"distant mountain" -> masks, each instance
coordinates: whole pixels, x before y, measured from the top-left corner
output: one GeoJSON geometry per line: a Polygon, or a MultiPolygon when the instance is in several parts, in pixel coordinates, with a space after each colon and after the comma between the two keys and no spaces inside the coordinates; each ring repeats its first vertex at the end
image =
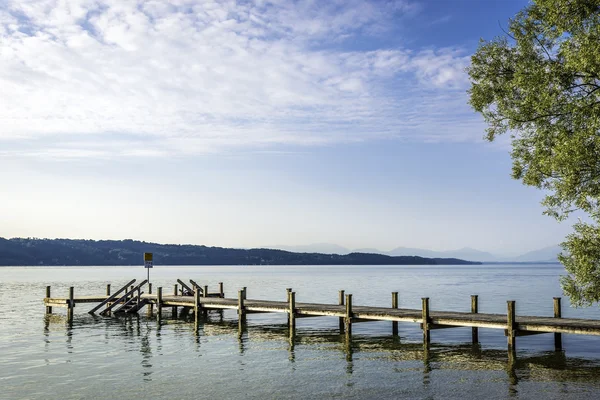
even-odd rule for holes
{"type": "MultiPolygon", "coordinates": [[[[292,252],[307,253],[315,253],[334,254],[343,255],[347,254],[351,252],[351,250],[344,247],[336,244],[326,243],[313,243],[315,244],[304,245],[300,245],[292,246],[286,245],[266,246],[267,248],[278,249],[292,252]]],[[[378,252],[365,252],[368,253],[376,253],[383,254],[378,252]]],[[[354,251],[357,252],[363,252],[361,251],[354,251]]]]}
{"type": "Polygon", "coordinates": [[[437,251],[414,248],[398,247],[386,253],[387,255],[398,256],[417,255],[422,257],[437,258],[457,258],[475,261],[498,261],[497,257],[487,252],[482,251],[466,247],[458,250],[442,251],[437,251]]]}
{"type": "Polygon", "coordinates": [[[537,261],[550,262],[558,262],[557,255],[562,251],[562,247],[558,245],[547,247],[537,250],[526,253],[517,257],[513,257],[511,261],[524,262],[533,262],[537,261]]]}
{"type": "Polygon", "coordinates": [[[299,253],[270,249],[239,249],[190,245],[159,244],[130,240],[86,240],[19,238],[8,239],[0,238],[0,266],[58,266],[62,265],[77,266],[128,265],[141,265],[144,252],[154,252],[154,264],[159,265],[445,265],[472,265],[477,263],[451,258],[428,258],[413,256],[391,256],[379,254],[351,253],[345,255],[314,253],[299,253]]]}

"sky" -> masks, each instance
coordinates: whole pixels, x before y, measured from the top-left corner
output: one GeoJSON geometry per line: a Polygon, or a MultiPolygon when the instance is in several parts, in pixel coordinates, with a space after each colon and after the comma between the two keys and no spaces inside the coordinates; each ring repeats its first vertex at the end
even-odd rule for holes
{"type": "Polygon", "coordinates": [[[491,144],[483,139],[486,124],[467,104],[469,83],[465,70],[481,38],[488,40],[503,34],[509,19],[528,3],[521,0],[331,0],[327,1],[53,0],[3,0],[0,7],[0,237],[126,239],[232,247],[249,247],[334,243],[345,247],[389,250],[398,246],[445,250],[466,247],[512,255],[560,243],[571,230],[570,221],[560,223],[542,215],[541,192],[511,179],[510,141],[505,137],[491,144]]]}

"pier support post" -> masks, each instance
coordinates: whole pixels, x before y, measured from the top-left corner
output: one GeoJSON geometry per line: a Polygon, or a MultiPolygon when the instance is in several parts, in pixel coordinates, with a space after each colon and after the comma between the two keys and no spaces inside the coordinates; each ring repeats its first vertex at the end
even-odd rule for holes
{"type": "MultiPolygon", "coordinates": [[[[338,305],[345,305],[344,297],[345,295],[345,290],[339,290],[338,301],[338,305]]],[[[344,317],[339,317],[339,327],[340,333],[344,333],[344,317]]]]}
{"type": "Polygon", "coordinates": [[[346,294],[345,297],[346,314],[345,321],[345,332],[348,337],[352,334],[352,319],[353,315],[352,308],[352,294],[346,294]]]}
{"type": "Polygon", "coordinates": [[[107,284],[106,287],[106,296],[110,296],[111,292],[111,284],[107,284]]]}
{"type": "MultiPolygon", "coordinates": [[[[51,286],[46,286],[46,299],[52,298],[51,297],[51,286]]],[[[46,306],[46,314],[52,314],[52,307],[50,306],[46,306]]]]}
{"type": "MultiPolygon", "coordinates": [[[[177,317],[177,306],[172,306],[172,315],[173,317],[177,317]]],[[[177,296],[178,294],[178,286],[176,283],[174,286],[174,290],[173,292],[174,296],[177,296]]]]}
{"type": "Polygon", "coordinates": [[[244,301],[245,300],[247,299],[247,287],[243,287],[242,289],[244,301]]]}
{"type": "Polygon", "coordinates": [[[219,287],[219,292],[220,298],[224,298],[225,297],[224,293],[223,282],[220,282],[218,283],[219,287]]]}
{"type": "Polygon", "coordinates": [[[516,318],[515,305],[515,301],[507,301],[507,327],[508,349],[510,351],[515,351],[516,347],[516,318]]]}
{"type": "Polygon", "coordinates": [[[289,317],[288,319],[289,323],[288,325],[290,330],[290,334],[294,333],[295,327],[295,319],[296,321],[295,314],[295,292],[290,292],[288,297],[289,307],[288,313],[289,317]]]}
{"type": "MultiPolygon", "coordinates": [[[[208,296],[208,285],[205,285],[203,289],[203,297],[207,298],[208,296]]],[[[203,316],[206,320],[208,317],[208,309],[204,308],[202,308],[203,316]]]]}
{"type": "Polygon", "coordinates": [[[429,323],[430,319],[429,298],[422,298],[422,324],[423,336],[423,340],[426,344],[430,343],[430,334],[429,323]]]}
{"type": "Polygon", "coordinates": [[[241,317],[245,316],[244,299],[245,301],[244,295],[244,291],[243,289],[238,291],[238,315],[241,317]]]}
{"type": "MultiPolygon", "coordinates": [[[[399,306],[398,296],[398,292],[392,292],[392,308],[397,309],[399,306]]],[[[398,336],[398,322],[393,320],[392,325],[392,335],[394,336],[398,336]]]]}
{"type": "MultiPolygon", "coordinates": [[[[478,313],[478,295],[471,295],[471,313],[478,313]]],[[[478,337],[478,328],[476,327],[472,327],[472,343],[475,344],[479,342],[478,337]]]]}
{"type": "Polygon", "coordinates": [[[195,329],[196,333],[198,331],[199,323],[200,302],[200,298],[199,291],[195,289],[194,294],[194,313],[195,329]]]}
{"type": "MultiPolygon", "coordinates": [[[[286,302],[288,302],[289,304],[290,298],[290,293],[292,292],[292,288],[286,288],[286,302]]],[[[288,312],[287,316],[288,322],[288,327],[290,324],[290,316],[288,312]]]]}
{"type": "Polygon", "coordinates": [[[157,311],[157,319],[160,321],[162,317],[162,305],[163,301],[162,296],[162,287],[158,287],[157,290],[157,299],[156,303],[157,311]]]}
{"type": "MultiPolygon", "coordinates": [[[[561,318],[561,298],[559,297],[555,297],[553,298],[554,302],[554,317],[557,318],[561,318]]],[[[560,333],[554,333],[555,351],[561,351],[562,349],[562,334],[560,333]]]]}
{"type": "Polygon", "coordinates": [[[74,287],[71,286],[69,289],[69,297],[67,311],[67,321],[68,323],[72,323],[73,319],[75,303],[74,300],[74,287]]]}
{"type": "MultiPolygon", "coordinates": [[[[147,306],[147,316],[150,317],[153,315],[153,305],[152,303],[148,303],[147,306]]],[[[148,286],[148,294],[152,294],[152,283],[149,283],[148,286]]]]}

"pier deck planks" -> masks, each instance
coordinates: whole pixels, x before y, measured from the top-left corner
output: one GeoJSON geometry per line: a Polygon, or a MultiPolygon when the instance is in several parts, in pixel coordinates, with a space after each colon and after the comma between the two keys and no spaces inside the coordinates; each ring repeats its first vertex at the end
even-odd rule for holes
{"type": "MultiPolygon", "coordinates": [[[[516,316],[516,327],[518,331],[526,332],[582,334],[587,335],[600,335],[600,320],[544,317],[534,316],[516,316]]],[[[431,311],[429,324],[441,327],[470,327],[500,329],[507,329],[507,314],[501,314],[438,311],[431,311]]],[[[364,306],[352,306],[352,318],[358,320],[386,321],[423,323],[422,309],[408,309],[364,306]]],[[[321,316],[346,317],[346,305],[303,303],[295,303],[294,313],[298,316],[321,316]]],[[[248,313],[257,312],[290,313],[289,302],[244,299],[244,308],[248,313]]],[[[238,299],[231,298],[199,297],[199,304],[205,309],[238,309],[238,299]]],[[[162,307],[182,306],[187,307],[194,307],[194,296],[162,295],[162,307]]],[[[108,296],[80,296],[74,298],[74,303],[91,303],[104,301],[108,296]]],[[[67,307],[69,299],[65,297],[57,298],[44,298],[45,305],[67,307]]],[[[157,303],[157,294],[143,294],[141,299],[146,299],[153,304],[157,303]]]]}

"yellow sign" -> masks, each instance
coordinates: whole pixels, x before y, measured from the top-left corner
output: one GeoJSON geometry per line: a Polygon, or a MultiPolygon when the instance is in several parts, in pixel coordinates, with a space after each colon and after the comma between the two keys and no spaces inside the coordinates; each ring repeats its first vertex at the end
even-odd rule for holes
{"type": "Polygon", "coordinates": [[[153,253],[144,253],[144,261],[153,261],[153,253]]]}

